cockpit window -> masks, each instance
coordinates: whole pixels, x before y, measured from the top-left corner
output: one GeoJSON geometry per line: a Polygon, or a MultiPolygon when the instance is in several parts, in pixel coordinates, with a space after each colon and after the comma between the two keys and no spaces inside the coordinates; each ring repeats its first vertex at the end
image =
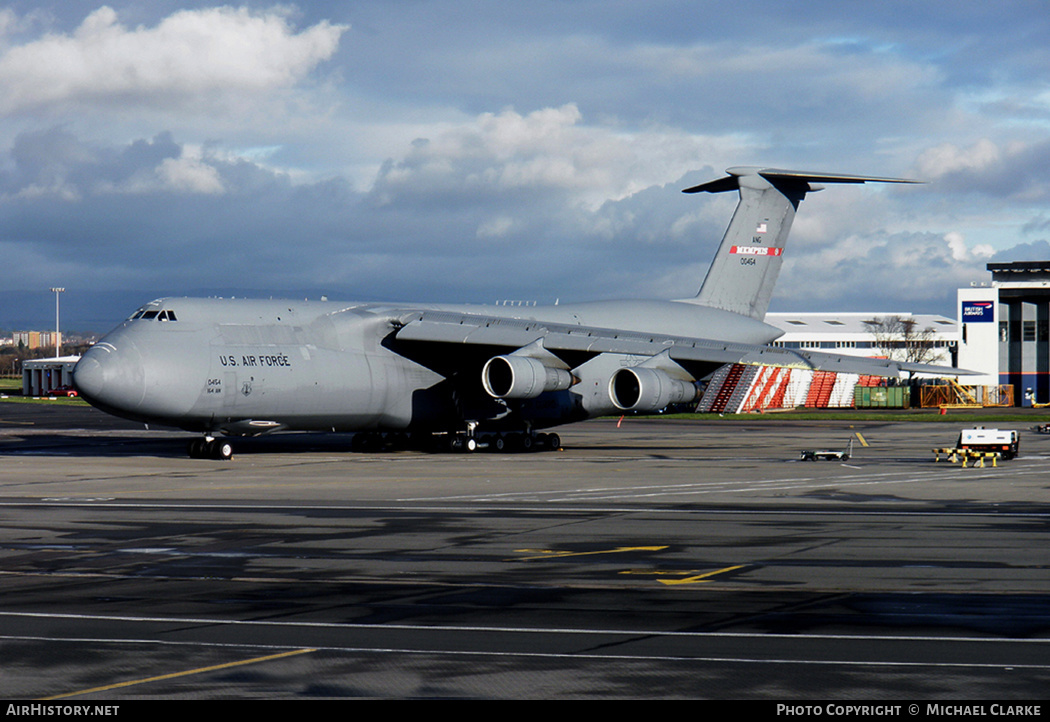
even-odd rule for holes
{"type": "Polygon", "coordinates": [[[171,310],[150,310],[140,309],[131,316],[129,320],[135,320],[139,319],[148,320],[173,321],[177,320],[175,312],[171,310]]]}

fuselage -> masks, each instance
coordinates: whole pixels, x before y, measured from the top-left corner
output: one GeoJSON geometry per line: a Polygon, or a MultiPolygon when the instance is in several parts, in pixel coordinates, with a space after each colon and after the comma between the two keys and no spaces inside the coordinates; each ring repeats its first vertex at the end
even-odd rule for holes
{"type": "MultiPolygon", "coordinates": [[[[469,403],[471,386],[481,387],[480,378],[456,378],[410,357],[389,340],[403,317],[416,311],[444,311],[698,338],[717,338],[741,343],[766,344],[779,335],[778,329],[748,317],[683,301],[613,301],[533,307],[381,304],[235,299],[163,298],[143,306],[84,354],[73,375],[82,397],[104,411],[130,419],[208,433],[251,435],[277,430],[345,431],[461,428],[466,420],[499,426],[510,415],[514,422],[546,427],[616,411],[601,401],[611,371],[637,361],[614,354],[602,354],[573,369],[577,382],[571,389],[546,393],[517,407],[515,414],[469,403]]],[[[467,368],[463,371],[471,377],[477,369],[467,368]]]]}

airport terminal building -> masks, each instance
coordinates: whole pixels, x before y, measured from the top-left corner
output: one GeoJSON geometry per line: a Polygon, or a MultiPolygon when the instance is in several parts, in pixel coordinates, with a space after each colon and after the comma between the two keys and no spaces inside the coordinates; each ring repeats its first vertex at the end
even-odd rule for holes
{"type": "Polygon", "coordinates": [[[1009,384],[1013,386],[1014,404],[1020,406],[1050,404],[1050,260],[986,264],[992,275],[991,282],[958,290],[960,333],[958,367],[981,372],[981,376],[966,381],[976,384],[1009,384]]]}

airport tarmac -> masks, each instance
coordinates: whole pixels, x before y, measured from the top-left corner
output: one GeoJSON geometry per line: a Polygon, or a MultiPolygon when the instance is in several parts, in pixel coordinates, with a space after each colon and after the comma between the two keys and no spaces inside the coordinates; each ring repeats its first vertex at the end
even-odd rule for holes
{"type": "Polygon", "coordinates": [[[562,428],[562,451],[521,454],[350,453],[346,436],[290,435],[241,441],[232,462],[187,459],[187,433],[144,429],[77,406],[0,403],[0,659],[0,698],[65,700],[323,698],[898,700],[1040,700],[1050,681],[1049,437],[1022,428],[1021,457],[981,468],[934,460],[932,448],[952,445],[960,427],[949,423],[726,421],[711,423],[630,418],[601,420],[562,428]],[[854,454],[848,461],[800,462],[802,449],[843,448],[852,436],[854,454]]]}

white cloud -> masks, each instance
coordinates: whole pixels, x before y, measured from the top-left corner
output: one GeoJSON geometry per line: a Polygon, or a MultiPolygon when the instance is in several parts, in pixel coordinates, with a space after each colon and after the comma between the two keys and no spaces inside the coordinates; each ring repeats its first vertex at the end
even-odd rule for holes
{"type": "Polygon", "coordinates": [[[157,170],[159,176],[170,189],[180,192],[215,194],[222,193],[224,188],[217,169],[202,162],[200,158],[182,156],[178,159],[165,158],[157,170]]]}
{"type": "MultiPolygon", "coordinates": [[[[0,54],[0,112],[7,114],[64,103],[135,102],[149,105],[170,103],[173,98],[188,99],[199,93],[232,92],[258,92],[291,86],[334,53],[346,27],[323,21],[296,34],[284,15],[274,10],[261,13],[227,7],[177,11],[152,28],[122,26],[114,9],[104,6],[90,14],[72,34],[49,34],[24,44],[9,47],[0,54]]],[[[5,15],[5,26],[15,21],[5,15]]]]}
{"type": "Polygon", "coordinates": [[[991,257],[990,249],[978,246],[970,249],[959,232],[943,234],[902,232],[890,235],[876,232],[870,235],[853,236],[837,241],[828,241],[810,249],[796,247],[794,253],[789,253],[773,300],[774,310],[804,310],[825,307],[846,311],[915,311],[952,314],[956,289],[983,279],[984,261],[991,257]]]}
{"type": "Polygon", "coordinates": [[[996,166],[1002,162],[1002,152],[996,144],[987,139],[981,139],[969,147],[962,148],[950,143],[944,143],[923,152],[918,159],[918,167],[921,177],[935,179],[951,173],[980,171],[996,166]]]}
{"type": "Polygon", "coordinates": [[[990,199],[1007,199],[1019,207],[1044,207],[1050,198],[1050,137],[1043,133],[1024,140],[1013,139],[994,141],[983,137],[968,146],[946,143],[928,149],[919,155],[916,163],[920,172],[938,192],[977,194],[985,197],[980,206],[971,204],[970,214],[975,210],[992,208],[1000,218],[999,222],[1008,221],[1009,216],[1002,207],[987,206],[990,199]]]}
{"type": "Polygon", "coordinates": [[[991,257],[995,252],[991,246],[984,244],[975,245],[972,249],[968,247],[965,237],[961,233],[952,231],[945,234],[944,240],[950,250],[952,258],[956,261],[966,262],[976,259],[986,259],[991,257]]]}
{"type": "Polygon", "coordinates": [[[394,192],[422,193],[429,189],[489,195],[497,193],[534,192],[558,193],[566,199],[567,205],[582,203],[592,209],[607,201],[621,199],[652,185],[672,182],[689,171],[734,158],[742,142],[735,136],[703,136],[667,129],[645,129],[626,132],[613,127],[586,124],[578,107],[571,103],[555,108],[543,108],[524,115],[510,108],[498,113],[483,113],[467,123],[440,128],[430,137],[417,139],[402,160],[388,163],[381,172],[375,187],[385,203],[394,192]]]}

